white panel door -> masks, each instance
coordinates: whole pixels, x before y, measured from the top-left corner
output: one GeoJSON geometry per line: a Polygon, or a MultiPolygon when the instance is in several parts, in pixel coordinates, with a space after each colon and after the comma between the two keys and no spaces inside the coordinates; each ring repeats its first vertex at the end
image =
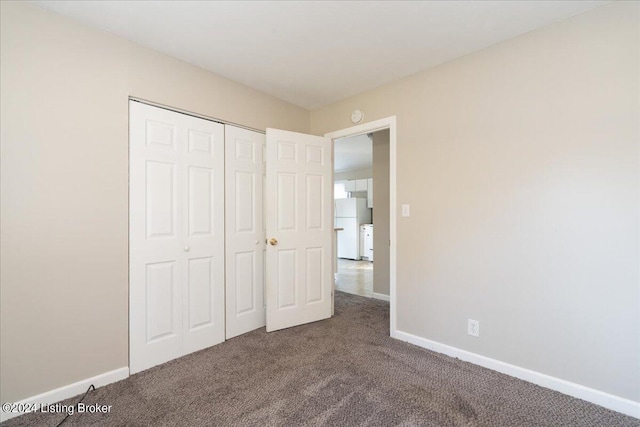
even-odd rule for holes
{"type": "Polygon", "coordinates": [[[267,153],[267,175],[265,196],[267,209],[266,222],[266,233],[269,244],[266,251],[267,331],[273,331],[331,317],[333,208],[332,191],[333,184],[332,151],[331,139],[273,129],[266,129],[267,153]]]}
{"type": "Polygon", "coordinates": [[[265,242],[263,212],[264,155],[265,134],[225,125],[225,186],[226,250],[226,339],[231,338],[264,326],[266,321],[264,291],[264,260],[265,242]]]}
{"type": "Polygon", "coordinates": [[[130,105],[130,221],[129,225],[130,283],[130,372],[134,373],[224,340],[224,219],[223,200],[224,190],[223,125],[132,101],[130,105]]]}

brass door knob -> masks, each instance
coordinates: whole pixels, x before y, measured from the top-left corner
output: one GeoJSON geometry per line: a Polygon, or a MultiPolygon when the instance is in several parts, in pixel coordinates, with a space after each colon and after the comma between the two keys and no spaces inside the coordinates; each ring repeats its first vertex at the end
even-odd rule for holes
{"type": "Polygon", "coordinates": [[[275,238],[271,238],[269,241],[270,245],[274,246],[278,244],[278,240],[275,238]]]}

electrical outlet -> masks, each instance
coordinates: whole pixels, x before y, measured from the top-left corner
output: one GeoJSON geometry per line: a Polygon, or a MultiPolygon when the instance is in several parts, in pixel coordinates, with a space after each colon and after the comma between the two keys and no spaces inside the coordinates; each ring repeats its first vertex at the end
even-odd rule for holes
{"type": "Polygon", "coordinates": [[[478,337],[480,336],[479,325],[479,321],[471,319],[468,319],[468,335],[478,337]]]}

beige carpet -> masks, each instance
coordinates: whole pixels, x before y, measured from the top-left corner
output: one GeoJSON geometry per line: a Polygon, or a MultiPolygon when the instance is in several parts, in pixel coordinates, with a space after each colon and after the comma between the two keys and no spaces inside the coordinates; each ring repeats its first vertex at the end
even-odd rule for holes
{"type": "MultiPolygon", "coordinates": [[[[262,328],[214,347],[165,364],[89,393],[84,402],[114,405],[109,415],[73,414],[64,425],[169,426],[251,425],[256,426],[334,425],[427,426],[640,426],[640,421],[514,378],[395,340],[388,337],[388,303],[338,292],[336,299],[336,316],[329,320],[268,334],[262,328]]],[[[64,416],[59,414],[29,414],[5,422],[6,426],[56,426],[64,416]]],[[[89,352],[77,359],[92,357],[89,352]]],[[[77,397],[63,403],[76,403],[77,397]]]]}

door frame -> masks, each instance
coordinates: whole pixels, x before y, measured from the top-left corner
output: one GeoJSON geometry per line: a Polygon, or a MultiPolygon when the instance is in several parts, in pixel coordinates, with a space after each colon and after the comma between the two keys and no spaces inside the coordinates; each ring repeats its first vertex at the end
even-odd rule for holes
{"type": "MultiPolygon", "coordinates": [[[[332,139],[332,143],[335,144],[335,140],[340,138],[351,137],[371,133],[382,130],[388,129],[390,134],[389,162],[390,170],[389,174],[390,196],[390,214],[389,218],[390,234],[390,257],[389,261],[390,275],[390,336],[396,338],[397,332],[396,289],[397,255],[397,187],[396,182],[397,164],[397,157],[396,153],[397,143],[396,134],[397,130],[396,121],[396,116],[388,117],[327,133],[324,136],[332,139]]],[[[335,163],[335,158],[331,160],[335,163]]]]}

